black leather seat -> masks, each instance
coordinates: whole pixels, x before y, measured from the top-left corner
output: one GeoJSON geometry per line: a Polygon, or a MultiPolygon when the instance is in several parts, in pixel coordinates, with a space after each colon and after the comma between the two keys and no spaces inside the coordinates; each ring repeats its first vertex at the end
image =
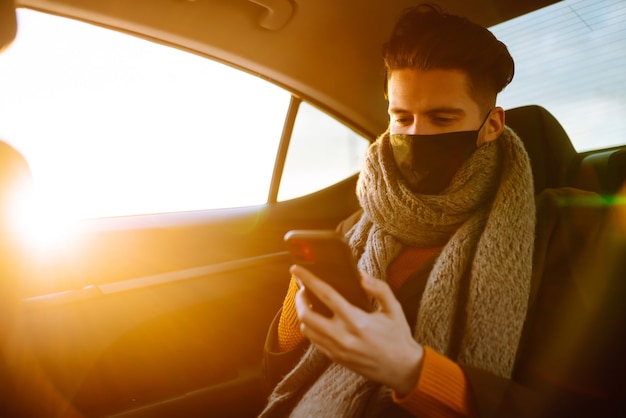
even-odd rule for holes
{"type": "Polygon", "coordinates": [[[577,179],[577,185],[583,189],[595,191],[603,195],[615,195],[626,182],[626,147],[619,149],[614,149],[597,152],[587,155],[582,159],[577,179]]]}
{"type": "Polygon", "coordinates": [[[591,173],[581,171],[582,156],[575,151],[566,132],[557,120],[544,108],[534,105],[506,110],[506,124],[520,136],[530,156],[536,195],[549,188],[555,190],[544,193],[544,201],[550,202],[554,210],[545,212],[539,209],[538,234],[551,233],[547,250],[551,264],[541,269],[541,281],[537,283],[536,296],[529,312],[529,319],[525,327],[525,337],[520,346],[515,374],[516,380],[547,395],[548,402],[543,413],[535,416],[598,416],[617,417],[626,412],[623,399],[626,394],[626,362],[623,357],[626,340],[626,312],[622,304],[626,289],[626,283],[623,279],[625,264],[623,253],[625,247],[624,224],[620,233],[614,219],[607,218],[607,211],[621,209],[597,205],[579,204],[577,192],[565,188],[583,185],[587,190],[597,191],[598,175],[602,175],[602,181],[613,181],[610,188],[617,190],[624,161],[622,152],[610,151],[610,159],[597,152],[604,170],[591,173]],[[585,183],[581,183],[581,175],[588,174],[585,183]]]}
{"type": "Polygon", "coordinates": [[[547,188],[556,188],[572,185],[572,180],[578,168],[580,158],[563,127],[551,113],[541,106],[535,105],[530,105],[511,109],[505,112],[505,124],[515,131],[523,142],[529,155],[533,173],[535,189],[536,194],[547,188]]]}
{"type": "Polygon", "coordinates": [[[562,126],[549,111],[539,105],[530,105],[506,110],[506,125],[513,129],[523,141],[530,158],[532,167],[536,194],[547,188],[574,187],[607,195],[614,195],[626,181],[626,148],[608,150],[582,154],[578,154],[574,148],[568,135],[562,126]]]}

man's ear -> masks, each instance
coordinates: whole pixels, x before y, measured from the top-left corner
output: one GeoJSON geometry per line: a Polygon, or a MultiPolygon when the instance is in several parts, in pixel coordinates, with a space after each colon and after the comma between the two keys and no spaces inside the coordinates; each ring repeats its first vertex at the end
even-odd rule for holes
{"type": "Polygon", "coordinates": [[[485,124],[485,132],[479,142],[478,146],[495,140],[503,133],[505,125],[505,113],[503,108],[499,107],[494,107],[491,111],[488,119],[485,124]]]}

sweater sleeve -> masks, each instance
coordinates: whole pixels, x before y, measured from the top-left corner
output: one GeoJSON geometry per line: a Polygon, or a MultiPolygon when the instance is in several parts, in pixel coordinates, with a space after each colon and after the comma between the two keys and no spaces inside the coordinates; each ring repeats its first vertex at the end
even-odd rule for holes
{"type": "Polygon", "coordinates": [[[472,417],[477,416],[467,379],[462,370],[457,364],[436,352],[428,347],[424,347],[424,355],[421,373],[414,390],[404,397],[399,397],[394,391],[392,400],[415,416],[446,417],[472,417]]]}
{"type": "Polygon", "coordinates": [[[263,365],[263,372],[265,387],[268,395],[276,385],[295,365],[308,347],[308,340],[303,338],[301,342],[291,350],[281,352],[278,347],[278,325],[282,310],[277,313],[272,322],[265,341],[263,365]]]}
{"type": "Polygon", "coordinates": [[[292,276],[283,304],[278,325],[278,352],[284,352],[292,350],[300,344],[304,338],[301,333],[299,328],[300,324],[295,307],[295,295],[299,288],[296,279],[292,276]]]}
{"type": "Polygon", "coordinates": [[[295,295],[298,289],[298,285],[294,277],[292,276],[282,307],[275,317],[271,324],[267,334],[264,351],[263,372],[268,391],[271,391],[274,387],[291,368],[295,365],[307,346],[308,341],[301,335],[295,307],[295,295]]]}

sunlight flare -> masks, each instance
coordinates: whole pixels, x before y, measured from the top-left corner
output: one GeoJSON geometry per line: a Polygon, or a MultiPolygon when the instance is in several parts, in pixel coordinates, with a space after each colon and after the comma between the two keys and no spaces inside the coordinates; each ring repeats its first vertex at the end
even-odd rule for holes
{"type": "Polygon", "coordinates": [[[77,222],[64,210],[37,192],[37,188],[25,186],[16,191],[10,211],[11,223],[16,239],[28,248],[36,248],[40,250],[48,250],[59,249],[68,245],[75,239],[77,228],[77,222]]]}

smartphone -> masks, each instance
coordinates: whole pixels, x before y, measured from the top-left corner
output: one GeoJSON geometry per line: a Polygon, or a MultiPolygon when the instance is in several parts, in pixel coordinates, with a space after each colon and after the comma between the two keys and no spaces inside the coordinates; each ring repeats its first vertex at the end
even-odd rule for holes
{"type": "MultiPolygon", "coordinates": [[[[332,230],[291,230],[285,235],[284,239],[294,263],[302,266],[332,286],[352,304],[366,311],[371,311],[371,302],[361,285],[360,274],[350,248],[344,236],[332,230]]],[[[311,291],[307,295],[315,311],[331,318],[332,313],[311,291]]]]}

